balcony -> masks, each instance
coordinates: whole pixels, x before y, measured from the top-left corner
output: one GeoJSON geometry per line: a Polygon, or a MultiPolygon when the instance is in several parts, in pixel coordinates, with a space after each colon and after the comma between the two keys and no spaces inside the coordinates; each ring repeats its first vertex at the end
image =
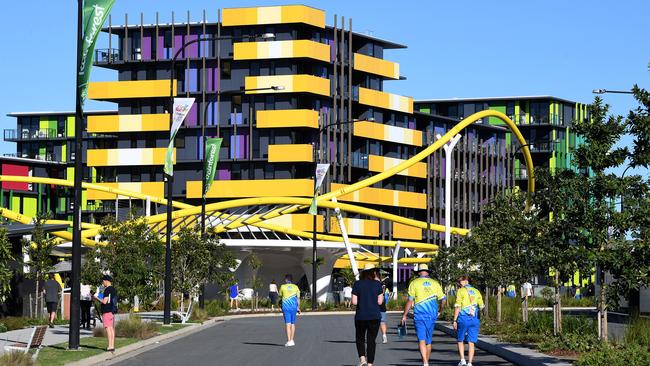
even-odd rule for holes
{"type": "MultiPolygon", "coordinates": [[[[368,170],[375,172],[383,172],[392,168],[404,162],[405,160],[381,156],[375,155],[368,155],[368,170]]],[[[406,169],[396,174],[398,175],[407,176],[421,178],[426,178],[427,174],[426,170],[427,166],[426,163],[419,162],[406,169]]]]}
{"type": "Polygon", "coordinates": [[[396,80],[400,78],[399,71],[399,64],[382,59],[364,55],[355,52],[354,57],[354,69],[356,70],[373,74],[396,80]]]}
{"type": "Polygon", "coordinates": [[[325,28],[325,12],[321,10],[303,5],[289,5],[287,6],[271,6],[243,8],[229,8],[223,9],[223,18],[222,23],[223,27],[238,26],[264,25],[267,24],[282,24],[301,23],[310,25],[320,28],[325,28]]]}
{"type": "Polygon", "coordinates": [[[330,62],[330,46],[325,44],[316,42],[309,40],[288,40],[284,41],[234,43],[234,60],[251,60],[274,59],[299,58],[307,58],[326,62],[330,62]]]}
{"type": "Polygon", "coordinates": [[[4,129],[4,141],[27,141],[32,140],[57,139],[65,139],[65,133],[61,132],[57,132],[57,129],[39,129],[35,130],[25,129],[4,129]]]}
{"type": "Polygon", "coordinates": [[[122,61],[122,55],[121,50],[113,48],[108,49],[95,49],[95,63],[100,64],[108,64],[122,61]]]}
{"type": "Polygon", "coordinates": [[[285,75],[263,76],[245,76],[245,84],[246,94],[306,93],[310,93],[328,97],[330,96],[330,79],[304,74],[297,75],[285,75]],[[284,89],[272,89],[273,86],[282,86],[284,89]]]}
{"type": "MultiPolygon", "coordinates": [[[[107,101],[135,98],[140,98],[169,97],[170,91],[170,80],[139,80],[135,81],[121,81],[93,82],[89,83],[88,94],[88,99],[107,101]]],[[[173,80],[172,90],[177,91],[177,81],[173,80]]]]}
{"type": "Polygon", "coordinates": [[[422,146],[422,131],[388,125],[380,123],[365,121],[354,122],[353,136],[363,137],[376,140],[387,141],[404,144],[415,146],[422,146]]]}
{"type": "Polygon", "coordinates": [[[298,127],[311,128],[318,128],[319,116],[317,111],[305,109],[296,109],[292,110],[260,110],[256,111],[257,123],[257,128],[294,128],[298,127]]]}
{"type": "Polygon", "coordinates": [[[360,87],[354,87],[354,98],[361,104],[376,107],[412,114],[413,112],[413,98],[371,89],[360,87]]]}
{"type": "Polygon", "coordinates": [[[56,154],[52,153],[41,154],[11,153],[4,153],[3,156],[7,157],[11,157],[27,159],[31,159],[45,161],[56,161],[57,157],[56,154]]]}
{"type": "MultiPolygon", "coordinates": [[[[140,166],[163,165],[165,160],[166,152],[167,148],[133,148],[129,149],[89,149],[87,152],[87,166],[140,166]]],[[[175,163],[176,160],[176,149],[174,149],[172,158],[175,163]]]]}

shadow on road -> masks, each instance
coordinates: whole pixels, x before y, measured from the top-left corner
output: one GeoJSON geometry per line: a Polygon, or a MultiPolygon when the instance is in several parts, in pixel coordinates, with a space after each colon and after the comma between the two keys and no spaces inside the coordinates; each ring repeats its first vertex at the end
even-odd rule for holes
{"type": "Polygon", "coordinates": [[[243,342],[243,344],[249,345],[268,346],[284,347],[284,344],[269,343],[257,342],[243,342]]]}

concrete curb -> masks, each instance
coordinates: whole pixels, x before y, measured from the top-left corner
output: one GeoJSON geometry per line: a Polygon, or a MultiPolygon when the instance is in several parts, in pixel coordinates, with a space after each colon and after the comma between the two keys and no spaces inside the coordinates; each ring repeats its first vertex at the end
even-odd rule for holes
{"type": "MultiPolygon", "coordinates": [[[[476,346],[488,352],[498,356],[508,361],[520,366],[571,366],[572,364],[534,350],[524,346],[499,342],[495,337],[480,336],[476,346]]],[[[455,331],[448,321],[438,321],[435,327],[439,330],[455,338],[455,331]]]]}
{"type": "MultiPolygon", "coordinates": [[[[262,317],[282,317],[282,312],[270,312],[268,313],[228,315],[209,319],[201,324],[192,324],[176,331],[154,337],[141,341],[116,349],[114,353],[104,353],[67,364],[67,366],[86,366],[99,365],[106,366],[114,364],[130,358],[142,353],[156,348],[173,341],[209,328],[227,321],[235,319],[262,317]]],[[[354,315],[355,311],[343,311],[331,312],[322,311],[318,312],[303,312],[300,316],[320,316],[336,314],[339,315],[354,315]]],[[[400,311],[392,311],[392,313],[397,313],[400,311]]]]}

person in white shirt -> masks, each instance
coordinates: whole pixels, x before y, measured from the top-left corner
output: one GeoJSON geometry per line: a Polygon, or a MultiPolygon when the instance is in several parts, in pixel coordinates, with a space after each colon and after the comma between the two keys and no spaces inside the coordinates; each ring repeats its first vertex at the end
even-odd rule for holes
{"type": "Polygon", "coordinates": [[[90,314],[90,310],[92,305],[92,301],[91,286],[82,283],[80,286],[80,297],[81,319],[81,327],[88,329],[90,329],[91,318],[90,314]]]}
{"type": "Polygon", "coordinates": [[[346,308],[350,308],[351,307],[352,293],[352,286],[351,288],[350,284],[346,284],[346,285],[343,289],[344,300],[344,304],[346,308]]]}
{"type": "Polygon", "coordinates": [[[522,286],[521,291],[522,299],[528,298],[534,296],[534,293],[532,284],[529,282],[525,282],[522,286]]]}
{"type": "Polygon", "coordinates": [[[278,298],[278,288],[276,283],[273,279],[269,286],[269,297],[271,304],[271,310],[274,310],[275,305],[277,304],[278,298]]]}

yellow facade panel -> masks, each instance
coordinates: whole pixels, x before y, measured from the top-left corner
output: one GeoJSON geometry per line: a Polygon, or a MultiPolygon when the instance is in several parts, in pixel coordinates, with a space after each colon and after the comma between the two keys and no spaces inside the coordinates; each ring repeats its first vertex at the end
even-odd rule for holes
{"type": "Polygon", "coordinates": [[[413,98],[398,95],[375,90],[361,87],[359,87],[359,91],[358,102],[361,104],[378,107],[386,109],[398,111],[411,114],[413,113],[413,98]]]}
{"type": "MultiPolygon", "coordinates": [[[[117,183],[98,183],[98,185],[113,189],[117,189],[136,192],[155,197],[164,197],[164,182],[119,182],[117,183]]],[[[116,194],[112,193],[88,189],[87,200],[112,200],[116,199],[116,194]]],[[[121,199],[124,196],[120,196],[121,199]]]]}
{"type": "Polygon", "coordinates": [[[355,136],[404,144],[415,146],[422,146],[422,131],[388,125],[380,123],[365,121],[354,122],[354,128],[353,135],[355,136]]]}
{"type": "MultiPolygon", "coordinates": [[[[88,149],[87,166],[139,166],[162,165],[164,164],[167,148],[139,148],[135,149],[88,149]]],[[[176,152],[174,148],[173,156],[174,163],[176,159],[176,152]]]]}
{"type": "MultiPolygon", "coordinates": [[[[375,172],[383,172],[400,164],[404,162],[405,160],[374,155],[369,155],[368,160],[369,170],[375,172]]],[[[407,176],[422,178],[426,178],[427,176],[426,163],[418,162],[412,166],[396,174],[407,176]]]]}
{"type": "MultiPolygon", "coordinates": [[[[339,201],[353,202],[400,207],[404,207],[420,209],[426,209],[426,195],[421,193],[400,191],[378,188],[367,187],[360,190],[338,197],[339,201]]],[[[346,185],[335,183],[331,183],[331,190],[334,191],[345,187],[346,185]]]]}
{"type": "MultiPolygon", "coordinates": [[[[214,181],[207,194],[207,198],[227,198],[250,197],[289,196],[298,196],[309,197],[313,196],[313,180],[309,179],[270,179],[268,180],[242,180],[214,181]]],[[[186,198],[201,198],[201,181],[187,181],[186,186],[186,198]]]]}
{"type": "Polygon", "coordinates": [[[308,40],[288,40],[284,41],[254,42],[234,43],[234,60],[280,59],[289,58],[309,58],[326,62],[330,62],[330,46],[325,44],[308,40]]]}
{"type": "MultiPolygon", "coordinates": [[[[365,236],[378,238],[379,234],[379,220],[371,220],[352,218],[344,218],[343,221],[348,235],[359,236],[365,236]]],[[[330,233],[340,234],[341,230],[339,225],[338,220],[331,219],[330,222],[330,233]]]]}
{"type": "Polygon", "coordinates": [[[325,28],[325,12],[321,10],[302,5],[290,5],[286,6],[273,6],[245,8],[233,8],[223,9],[223,15],[222,26],[241,26],[252,25],[275,24],[303,23],[321,28],[325,28]]]}
{"type": "Polygon", "coordinates": [[[300,127],[313,128],[318,128],[319,124],[319,116],[317,111],[305,109],[296,109],[292,110],[260,110],[256,111],[256,128],[300,127]]]}
{"type": "Polygon", "coordinates": [[[400,79],[399,70],[399,64],[385,60],[361,54],[355,53],[354,56],[354,69],[357,70],[382,76],[392,79],[400,79]]]}
{"type": "Polygon", "coordinates": [[[159,131],[165,131],[169,130],[169,114],[138,114],[134,115],[96,115],[87,117],[87,132],[92,133],[130,132],[159,131]]]}
{"type": "Polygon", "coordinates": [[[392,234],[393,238],[399,239],[422,240],[422,229],[420,228],[410,226],[395,222],[393,222],[393,230],[392,234]]]}
{"type": "MultiPolygon", "coordinates": [[[[136,81],[123,81],[93,82],[89,83],[88,92],[88,98],[96,100],[106,100],[132,98],[170,97],[170,80],[138,80],[136,81]]],[[[176,95],[177,85],[174,79],[173,86],[174,95],[176,95]]]]}
{"type": "Polygon", "coordinates": [[[313,162],[313,148],[311,144],[280,144],[276,145],[268,145],[268,162],[313,162]]]}
{"type": "Polygon", "coordinates": [[[319,77],[310,75],[301,74],[299,75],[284,75],[245,77],[245,84],[246,94],[288,93],[298,93],[300,92],[316,94],[326,96],[330,96],[330,83],[329,79],[319,77]],[[269,88],[278,86],[283,90],[272,90],[269,88]],[[254,90],[256,89],[265,89],[263,90],[254,90]]]}
{"type": "MultiPolygon", "coordinates": [[[[295,230],[310,232],[313,230],[313,215],[307,214],[288,214],[280,216],[262,222],[281,226],[291,228],[295,230]]],[[[324,217],[321,215],[317,215],[317,232],[323,232],[324,224],[324,217]]]]}

